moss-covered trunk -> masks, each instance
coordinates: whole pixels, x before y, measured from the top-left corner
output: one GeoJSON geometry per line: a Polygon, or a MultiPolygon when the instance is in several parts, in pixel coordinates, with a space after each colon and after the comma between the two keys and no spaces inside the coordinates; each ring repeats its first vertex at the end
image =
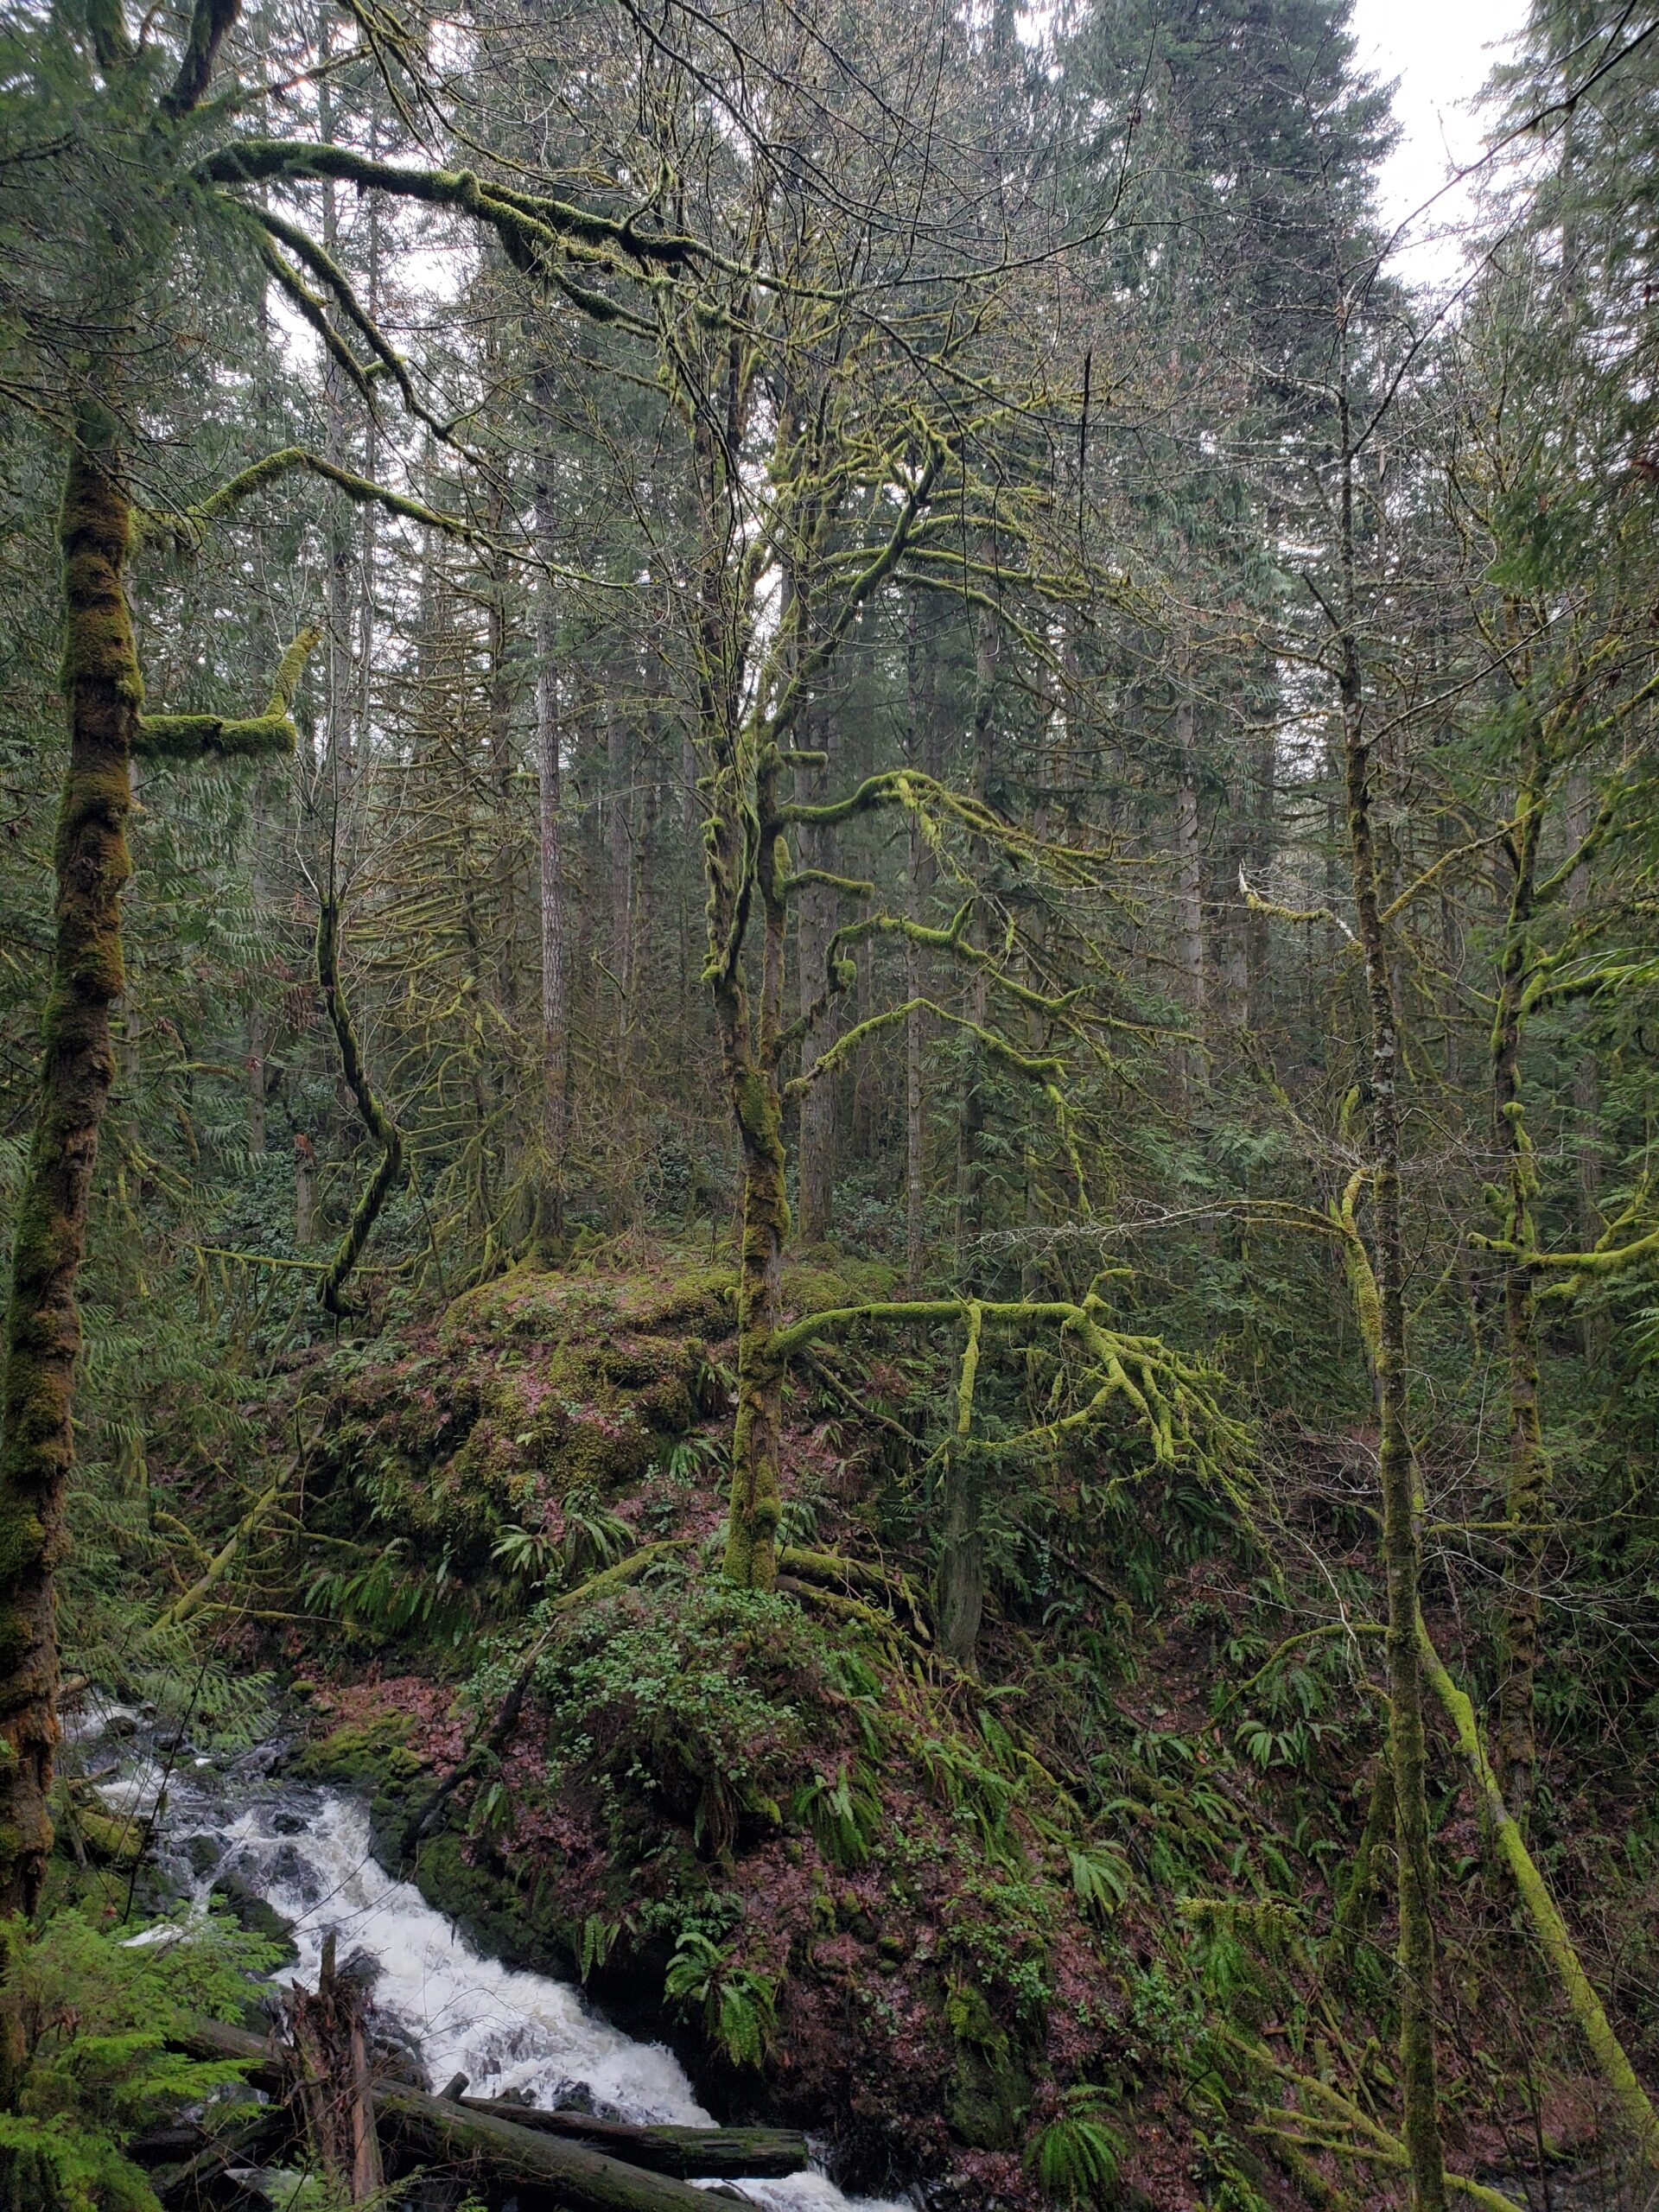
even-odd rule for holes
{"type": "Polygon", "coordinates": [[[770,1590],[775,1580],[781,1499],[780,1454],[781,1401],[785,1363],[778,1349],[783,1249],[790,1229],[778,1062],[782,1011],[786,912],[783,887],[788,867],[778,817],[778,755],[772,750],[757,774],[757,830],[737,817],[711,825],[711,855],[757,833],[760,842],[757,879],[766,925],[758,1019],[737,965],[715,982],[715,1001],[726,1075],[741,1148],[743,1208],[738,1321],[738,1400],[734,1432],[729,1529],[725,1567],[728,1579],[746,1587],[770,1590]]]}
{"type": "Polygon", "coordinates": [[[939,1646],[944,1655],[970,1672],[974,1669],[985,1596],[984,1548],[982,1525],[983,1461],[972,1442],[972,1421],[983,1324],[983,1306],[976,1300],[967,1307],[967,1326],[957,1395],[955,1439],[945,1457],[944,1478],[945,1522],[938,1586],[939,1646]]]}
{"type": "Polygon", "coordinates": [[[1524,1121],[1520,1059],[1542,813],[1541,777],[1536,761],[1522,780],[1514,844],[1516,864],[1491,1042],[1494,1117],[1497,1138],[1506,1164],[1504,1310],[1509,1406],[1505,1564],[1494,1767],[1507,1809],[1524,1827],[1532,1796],[1535,1757],[1534,1707],[1541,1604],[1542,1534],[1549,1484],[1541,1423],[1535,1274],[1536,1171],[1524,1121]]]}
{"type": "Polygon", "coordinates": [[[1376,1385],[1380,1422],[1379,1468],[1386,1593],[1389,1743],[1394,1782],[1398,1904],[1397,1967],[1402,2119],[1413,2212],[1444,2212],[1446,2199],[1437,2081],[1423,1672],[1417,1638],[1421,1554],[1414,1459],[1408,1431],[1403,1249],[1400,1205],[1399,1040],[1373,826],[1373,756],[1366,727],[1355,575],[1354,460],[1346,399],[1343,402],[1342,544],[1344,589],[1338,683],[1347,806],[1348,855],[1364,969],[1374,1214],[1374,1269],[1377,1301],[1376,1385]]]}
{"type": "Polygon", "coordinates": [[[67,707],[69,749],[54,849],[57,886],[54,964],[43,1020],[39,1100],[31,1150],[15,1223],[0,1410],[0,1910],[32,1911],[38,1902],[52,1835],[48,1804],[57,1725],[54,1573],[62,1548],[66,1494],[73,1456],[73,1381],[81,1337],[75,1284],[84,1255],[90,1192],[99,1132],[113,1073],[110,1009],[124,987],[119,898],[130,874],[125,836],[131,754],[143,692],[124,586],[132,522],[130,496],[111,410],[88,403],[80,411],[60,512],[64,651],[61,678],[67,707]]]}

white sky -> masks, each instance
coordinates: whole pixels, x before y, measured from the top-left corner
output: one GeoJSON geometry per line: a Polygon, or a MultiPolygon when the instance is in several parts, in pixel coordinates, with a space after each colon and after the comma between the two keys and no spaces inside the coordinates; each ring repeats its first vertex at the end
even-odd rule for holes
{"type": "MultiPolygon", "coordinates": [[[[1483,147],[1480,121],[1469,106],[1494,62],[1506,57],[1506,40],[1525,22],[1529,0],[1356,0],[1352,21],[1362,66],[1383,83],[1399,79],[1394,104],[1402,137],[1382,178],[1380,198],[1384,219],[1402,222],[1445,181],[1449,169],[1477,156],[1483,147]]],[[[1459,257],[1455,236],[1446,236],[1468,213],[1467,194],[1453,191],[1419,218],[1408,241],[1402,242],[1399,274],[1430,283],[1456,275],[1459,257]]]]}

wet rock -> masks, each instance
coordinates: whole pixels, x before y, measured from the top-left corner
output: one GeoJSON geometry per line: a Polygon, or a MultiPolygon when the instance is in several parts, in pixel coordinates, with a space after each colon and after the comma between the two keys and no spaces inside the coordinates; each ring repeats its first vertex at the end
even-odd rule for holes
{"type": "Polygon", "coordinates": [[[300,1955],[293,1939],[290,1923],[240,1873],[231,1870],[220,1875],[209,1895],[221,1899],[241,1927],[274,1945],[279,1963],[291,1964],[300,1955]]]}
{"type": "Polygon", "coordinates": [[[423,2091],[429,2091],[432,2086],[416,2036],[397,2017],[376,2009],[371,2011],[367,2028],[372,2069],[377,2080],[397,2082],[423,2091]]]}
{"type": "Polygon", "coordinates": [[[183,1839],[179,1847],[184,1860],[192,1873],[199,1877],[211,1872],[218,1864],[223,1853],[223,1844],[219,1838],[211,1834],[201,1834],[183,1839]]]}
{"type": "Polygon", "coordinates": [[[365,1992],[372,1990],[383,1976],[384,1970],[381,1961],[363,1945],[353,1948],[337,1968],[340,1978],[354,1985],[365,1992]]]}

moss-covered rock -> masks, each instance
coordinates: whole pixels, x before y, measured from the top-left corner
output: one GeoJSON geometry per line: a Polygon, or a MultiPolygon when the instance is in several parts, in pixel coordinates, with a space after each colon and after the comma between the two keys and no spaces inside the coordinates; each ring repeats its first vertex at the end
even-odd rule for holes
{"type": "Polygon", "coordinates": [[[411,1724],[407,1714],[386,1712],[368,1721],[346,1723],[300,1747],[289,1759],[289,1771],[301,1780],[380,1787],[388,1783],[409,1780],[420,1772],[423,1762],[407,1746],[411,1724]]]}
{"type": "Polygon", "coordinates": [[[984,1994],[973,1983],[953,1977],[945,2000],[945,2018],[956,2044],[957,2056],[946,2116],[953,2133],[971,2149],[1008,2152],[1020,2143],[1032,2101],[1033,2088],[1029,2072],[1005,2030],[999,2025],[984,1994]]]}
{"type": "Polygon", "coordinates": [[[331,1412],[327,1447],[344,1494],[367,1498],[376,1525],[464,1572],[484,1568],[505,1529],[541,1532],[557,1523],[563,1501],[583,1491],[604,1499],[642,1483],[670,1440],[686,1433],[705,1408],[711,1389],[710,1347],[733,1327],[734,1278],[730,1269],[664,1259],[633,1273],[516,1271],[455,1300],[429,1338],[410,1342],[404,1357],[350,1372],[331,1412]]]}

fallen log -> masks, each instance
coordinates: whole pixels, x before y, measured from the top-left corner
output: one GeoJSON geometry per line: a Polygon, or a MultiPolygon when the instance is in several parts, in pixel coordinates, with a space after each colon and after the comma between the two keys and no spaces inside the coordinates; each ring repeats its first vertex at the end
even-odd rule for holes
{"type": "MultiPolygon", "coordinates": [[[[551,2116],[511,2106],[512,2120],[463,2104],[388,2082],[372,2089],[373,2110],[386,2146],[404,2166],[436,2167],[517,2195],[523,2212],[707,2212],[709,2191],[694,2189],[675,2172],[652,2170],[528,2123],[551,2116]]],[[[251,2085],[279,2092],[285,2087],[283,2064],[269,2041],[226,2024],[200,2020],[174,2041],[193,2056],[244,2061],[251,2085]]],[[[710,2137],[736,2138],[766,2133],[789,2141],[787,2131],[714,2131],[710,2137]]],[[[640,2134],[691,2136],[698,2131],[641,2129],[640,2134]]],[[[621,2126],[579,2116],[585,2127],[621,2126]]],[[[759,2168],[744,2168],[745,2177],[763,2177],[759,2168]]]]}
{"type": "Polygon", "coordinates": [[[509,2121],[405,2088],[389,2087],[375,2093],[375,2114],[403,2162],[458,2175],[517,2195],[522,2212],[706,2212],[707,2195],[681,2179],[641,2169],[579,2142],[535,2131],[518,2120],[509,2121]]]}
{"type": "Polygon", "coordinates": [[[588,2143],[632,2164],[685,2180],[702,2178],[779,2179],[804,2171],[810,2162],[805,2136],[795,2131],[771,2128],[698,2128],[664,2125],[639,2125],[606,2120],[576,2111],[535,2109],[505,2102],[462,2096],[459,2101],[466,2111],[504,2120],[530,2131],[588,2143]]]}

